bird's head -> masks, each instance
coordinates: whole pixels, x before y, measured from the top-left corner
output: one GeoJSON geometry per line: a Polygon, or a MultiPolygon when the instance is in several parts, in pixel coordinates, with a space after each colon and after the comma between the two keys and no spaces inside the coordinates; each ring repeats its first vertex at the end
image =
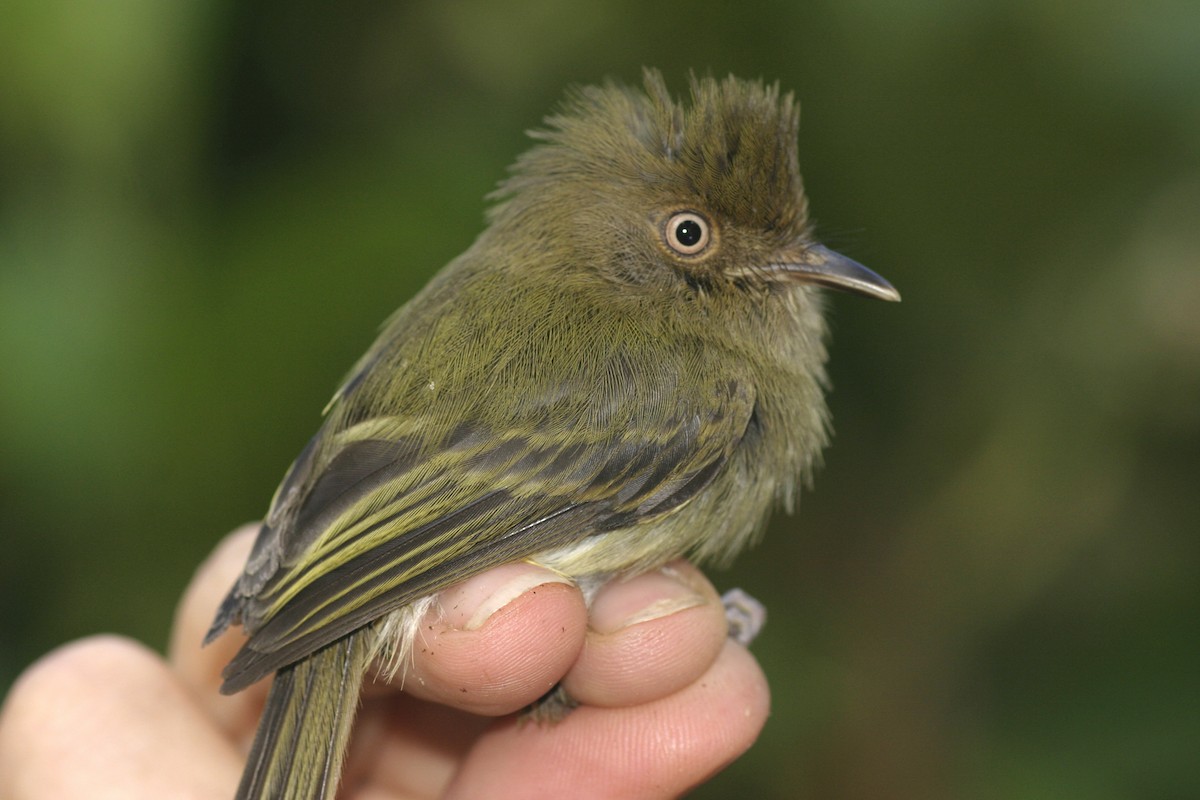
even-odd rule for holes
{"type": "Polygon", "coordinates": [[[895,301],[900,296],[888,282],[865,267],[820,245],[812,235],[797,155],[798,107],[791,94],[781,94],[777,86],[736,79],[692,78],[689,102],[674,101],[658,71],[646,70],[643,90],[610,83],[574,90],[558,113],[547,118],[547,128],[532,134],[540,143],[520,157],[494,197],[499,200],[489,217],[497,230],[518,228],[527,247],[563,258],[532,259],[550,269],[575,268],[612,282],[658,290],[671,285],[697,294],[762,293],[804,285],[820,285],[895,301]]]}

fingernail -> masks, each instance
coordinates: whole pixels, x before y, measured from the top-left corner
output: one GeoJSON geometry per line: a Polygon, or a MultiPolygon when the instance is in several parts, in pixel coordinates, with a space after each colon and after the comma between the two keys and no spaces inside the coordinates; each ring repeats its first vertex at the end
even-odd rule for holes
{"type": "Polygon", "coordinates": [[[495,613],[522,595],[538,586],[557,583],[572,585],[568,579],[548,570],[525,563],[519,562],[491,569],[443,592],[439,599],[443,620],[453,628],[470,631],[481,629],[495,613]]]}
{"type": "Polygon", "coordinates": [[[603,634],[611,633],[641,623],[661,618],[707,603],[709,598],[692,582],[696,576],[668,565],[658,570],[641,575],[624,582],[614,582],[601,589],[592,604],[590,612],[590,624],[593,630],[603,634]]]}

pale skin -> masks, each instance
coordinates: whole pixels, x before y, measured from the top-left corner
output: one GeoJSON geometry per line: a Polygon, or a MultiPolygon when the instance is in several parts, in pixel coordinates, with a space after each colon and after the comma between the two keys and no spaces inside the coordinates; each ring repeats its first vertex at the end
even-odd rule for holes
{"type": "MultiPolygon", "coordinates": [[[[764,676],[749,651],[727,639],[723,605],[710,583],[692,565],[678,561],[663,570],[603,589],[589,613],[578,590],[545,570],[526,563],[500,567],[444,593],[403,681],[367,683],[339,797],[355,800],[486,797],[667,798],[678,796],[715,774],[754,743],[768,715],[769,695],[764,676]],[[521,724],[514,715],[560,680],[582,705],[558,725],[521,724]]],[[[206,648],[199,647],[217,604],[241,570],[256,529],[249,525],[228,536],[198,571],[179,604],[166,659],[128,638],[97,636],[66,645],[36,662],[18,680],[0,712],[0,797],[6,800],[175,798],[225,800],[233,795],[267,690],[267,680],[231,697],[218,694],[219,672],[244,640],[236,627],[206,648]]]]}

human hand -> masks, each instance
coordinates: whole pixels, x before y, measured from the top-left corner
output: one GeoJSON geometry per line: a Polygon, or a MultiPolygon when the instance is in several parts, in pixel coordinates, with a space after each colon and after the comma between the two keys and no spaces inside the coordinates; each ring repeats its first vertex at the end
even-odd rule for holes
{"type": "MultiPolygon", "coordinates": [[[[431,621],[403,682],[367,684],[350,747],[340,796],[357,800],[394,798],[571,796],[577,798],[673,798],[717,772],[752,745],[766,719],[769,699],[764,677],[748,651],[726,639],[723,607],[711,584],[691,565],[678,561],[666,569],[602,589],[589,615],[578,589],[529,564],[513,564],[485,573],[443,593],[441,614],[431,621]],[[560,681],[582,705],[557,725],[522,724],[514,715],[560,681]]],[[[268,680],[234,696],[219,695],[220,671],[244,638],[233,630],[202,650],[199,644],[219,601],[241,569],[256,529],[248,526],[229,536],[200,568],[178,607],[167,660],[134,641],[102,635],[66,645],[41,659],[18,680],[0,712],[0,797],[15,800],[90,798],[232,798],[266,694],[268,680]]]]}

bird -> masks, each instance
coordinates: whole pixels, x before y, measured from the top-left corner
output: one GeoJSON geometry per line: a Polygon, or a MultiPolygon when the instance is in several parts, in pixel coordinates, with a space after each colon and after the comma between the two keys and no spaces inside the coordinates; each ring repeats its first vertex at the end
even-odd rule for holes
{"type": "MultiPolygon", "coordinates": [[[[361,686],[373,669],[395,675],[410,654],[419,624],[442,590],[486,569],[524,559],[572,579],[589,599],[603,584],[648,571],[681,556],[720,566],[759,538],[772,507],[791,509],[830,438],[824,288],[897,302],[898,290],[869,268],[820,244],[814,234],[797,158],[798,102],[775,83],[691,74],[687,96],[673,97],[660,71],[646,69],[640,87],[612,81],[571,89],[491,196],[483,233],[390,318],[330,401],[318,431],[298,455],[275,494],[242,573],[221,604],[205,642],[240,624],[247,638],[223,672],[222,692],[233,693],[276,673],[236,798],[328,798],[335,792],[361,686]]],[[[570,702],[548,697],[549,718],[568,713],[570,702]]]]}

